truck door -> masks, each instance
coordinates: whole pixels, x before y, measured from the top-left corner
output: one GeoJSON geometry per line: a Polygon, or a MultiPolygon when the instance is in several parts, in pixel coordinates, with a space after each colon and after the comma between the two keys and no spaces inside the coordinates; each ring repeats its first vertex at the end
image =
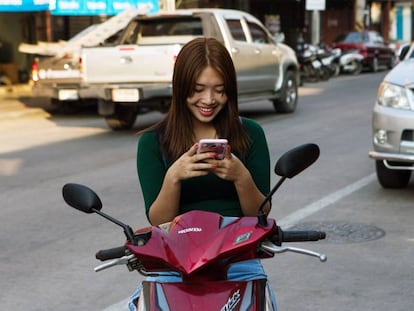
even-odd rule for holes
{"type": "Polygon", "coordinates": [[[254,51],[251,45],[248,41],[245,30],[243,28],[240,19],[236,18],[226,18],[227,27],[231,36],[230,41],[229,51],[231,54],[236,71],[237,77],[238,86],[238,90],[239,94],[246,94],[253,92],[255,88],[252,84],[255,75],[254,70],[254,64],[253,60],[254,56],[254,51]]]}
{"type": "Polygon", "coordinates": [[[249,39],[252,45],[255,56],[256,76],[255,81],[257,89],[264,91],[273,91],[275,88],[276,82],[280,73],[279,74],[280,57],[280,51],[268,32],[264,30],[261,26],[253,21],[246,20],[248,30],[250,35],[249,39]]]}
{"type": "Polygon", "coordinates": [[[266,32],[258,25],[239,18],[226,18],[227,25],[233,40],[232,41],[230,50],[237,73],[238,87],[240,94],[247,94],[274,90],[278,73],[278,59],[277,48],[275,44],[269,40],[266,32]]]}

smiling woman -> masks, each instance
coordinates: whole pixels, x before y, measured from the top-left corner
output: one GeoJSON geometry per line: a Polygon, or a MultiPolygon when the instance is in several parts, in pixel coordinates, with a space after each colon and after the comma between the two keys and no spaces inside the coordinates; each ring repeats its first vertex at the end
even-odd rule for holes
{"type": "MultiPolygon", "coordinates": [[[[138,143],[137,160],[138,175],[145,203],[147,217],[152,225],[159,225],[173,220],[177,216],[193,210],[207,211],[234,217],[257,215],[257,208],[263,201],[270,188],[270,157],[264,131],[256,121],[239,117],[236,73],[230,54],[222,43],[212,38],[197,38],[184,45],[176,59],[172,82],[172,100],[170,108],[165,118],[155,125],[143,131],[138,143]],[[200,139],[217,139],[219,138],[228,140],[222,157],[217,157],[217,151],[208,150],[200,153],[200,139]]],[[[259,260],[236,263],[228,271],[228,280],[248,280],[265,279],[266,275],[259,260]]],[[[140,286],[131,299],[130,308],[134,310],[140,291],[140,286]]],[[[177,281],[176,277],[172,279],[160,277],[149,281],[177,281]]],[[[270,202],[264,204],[264,213],[270,212],[270,202]]]]}

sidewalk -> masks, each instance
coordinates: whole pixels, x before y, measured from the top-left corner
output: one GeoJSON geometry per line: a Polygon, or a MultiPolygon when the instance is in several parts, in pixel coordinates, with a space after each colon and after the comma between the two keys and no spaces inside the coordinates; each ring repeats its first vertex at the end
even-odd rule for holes
{"type": "Polygon", "coordinates": [[[25,84],[16,84],[9,86],[0,85],[0,120],[10,120],[16,118],[32,115],[49,116],[49,113],[43,108],[39,105],[34,104],[33,97],[31,89],[32,88],[31,84],[27,83],[25,84]]]}

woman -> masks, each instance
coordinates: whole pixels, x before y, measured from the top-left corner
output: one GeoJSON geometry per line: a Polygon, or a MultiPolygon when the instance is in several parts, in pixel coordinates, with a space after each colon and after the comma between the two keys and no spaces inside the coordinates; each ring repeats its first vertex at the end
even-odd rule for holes
{"type": "MultiPolygon", "coordinates": [[[[153,226],[172,221],[175,216],[191,210],[202,210],[216,212],[224,216],[256,216],[258,208],[270,190],[270,162],[268,148],[263,130],[259,124],[252,120],[240,118],[238,110],[236,73],[230,54],[220,42],[211,38],[197,38],[186,44],[181,50],[176,60],[173,76],[172,100],[170,108],[166,116],[162,121],[148,129],[144,130],[139,140],[137,155],[137,169],[144,198],[147,217],[153,226]],[[228,140],[224,159],[216,160],[214,152],[197,153],[198,140],[208,138],[224,138],[228,140]]],[[[246,280],[267,278],[258,259],[249,261],[235,264],[229,269],[228,278],[234,280],[246,280]]],[[[169,281],[177,281],[174,277],[160,277],[156,280],[169,281]]],[[[270,210],[270,202],[264,208],[267,214],[270,210]]]]}

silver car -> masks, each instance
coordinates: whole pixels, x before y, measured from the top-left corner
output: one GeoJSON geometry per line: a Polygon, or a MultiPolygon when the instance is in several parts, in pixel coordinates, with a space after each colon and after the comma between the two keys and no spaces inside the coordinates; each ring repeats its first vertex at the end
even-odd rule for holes
{"type": "Polygon", "coordinates": [[[369,152],[369,157],[376,161],[376,171],[379,183],[385,188],[403,188],[407,186],[410,179],[411,173],[414,169],[414,44],[403,46],[400,52],[400,62],[386,76],[380,85],[378,90],[376,103],[373,112],[372,124],[373,146],[374,150],[369,152]]]}

